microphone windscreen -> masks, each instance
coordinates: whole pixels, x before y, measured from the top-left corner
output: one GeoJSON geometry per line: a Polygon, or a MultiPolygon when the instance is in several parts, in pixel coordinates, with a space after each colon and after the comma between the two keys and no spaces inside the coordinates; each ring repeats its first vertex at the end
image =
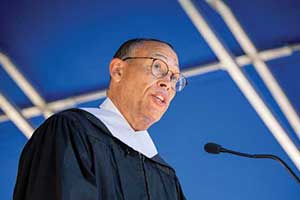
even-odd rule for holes
{"type": "Polygon", "coordinates": [[[209,153],[218,154],[219,154],[221,150],[221,146],[217,144],[213,143],[207,143],[204,147],[205,151],[209,153]]]}

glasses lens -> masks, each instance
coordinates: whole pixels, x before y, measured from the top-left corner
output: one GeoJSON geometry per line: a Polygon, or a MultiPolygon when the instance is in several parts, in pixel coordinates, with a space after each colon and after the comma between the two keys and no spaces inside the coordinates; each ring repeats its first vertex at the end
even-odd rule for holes
{"type": "MultiPolygon", "coordinates": [[[[167,64],[162,61],[157,59],[158,60],[154,60],[152,66],[152,73],[155,77],[160,78],[161,78],[165,77],[168,73],[169,72],[167,64]]],[[[185,87],[187,83],[186,79],[183,75],[179,73],[174,73],[176,74],[172,74],[171,79],[172,84],[172,88],[178,92],[183,90],[185,87]]]]}
{"type": "Polygon", "coordinates": [[[180,74],[175,86],[175,90],[178,92],[183,90],[185,87],[187,83],[186,78],[182,75],[180,74]]]}
{"type": "Polygon", "coordinates": [[[152,73],[155,77],[160,78],[165,77],[168,72],[168,68],[166,64],[162,61],[158,60],[154,60],[152,66],[152,73]]]}

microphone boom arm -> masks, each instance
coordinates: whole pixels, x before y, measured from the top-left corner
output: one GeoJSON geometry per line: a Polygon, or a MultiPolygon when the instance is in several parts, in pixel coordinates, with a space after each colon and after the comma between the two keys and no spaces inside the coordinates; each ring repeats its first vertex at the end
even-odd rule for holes
{"type": "Polygon", "coordinates": [[[226,149],[221,147],[220,150],[220,152],[233,154],[236,155],[251,158],[257,158],[257,159],[261,158],[265,158],[272,159],[277,161],[283,166],[284,166],[297,182],[299,184],[300,184],[300,180],[299,178],[283,160],[276,156],[271,154],[252,154],[254,155],[238,152],[226,149]]]}

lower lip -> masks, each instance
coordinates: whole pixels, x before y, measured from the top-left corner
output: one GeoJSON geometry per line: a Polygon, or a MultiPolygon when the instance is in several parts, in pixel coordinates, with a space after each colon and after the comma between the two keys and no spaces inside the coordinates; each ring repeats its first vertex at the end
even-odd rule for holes
{"type": "Polygon", "coordinates": [[[154,96],[151,96],[155,104],[161,107],[165,107],[166,103],[162,102],[161,100],[154,96]]]}

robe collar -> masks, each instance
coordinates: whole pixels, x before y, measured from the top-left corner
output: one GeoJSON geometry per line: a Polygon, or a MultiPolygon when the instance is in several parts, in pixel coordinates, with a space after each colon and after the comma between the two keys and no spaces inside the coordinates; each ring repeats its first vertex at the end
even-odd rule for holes
{"type": "Polygon", "coordinates": [[[157,153],[157,150],[147,130],[139,131],[135,131],[130,125],[125,118],[118,109],[109,98],[105,98],[107,99],[101,104],[99,108],[81,108],[84,110],[92,114],[103,122],[109,130],[114,137],[115,137],[133,149],[141,153],[147,157],[150,158],[154,157],[157,153]]]}
{"type": "MultiPolygon", "coordinates": [[[[123,144],[124,146],[125,144],[123,142],[113,136],[109,130],[101,120],[100,120],[92,114],[82,109],[81,109],[74,108],[69,110],[71,111],[82,114],[84,117],[94,125],[103,131],[103,133],[111,137],[115,138],[118,142],[123,144]]],[[[174,171],[174,169],[166,162],[163,159],[159,154],[156,154],[154,157],[150,158],[149,159],[154,162],[159,163],[157,164],[163,165],[169,168],[174,171]]],[[[94,135],[93,132],[89,132],[88,134],[92,134],[94,137],[98,137],[98,135],[94,135]]],[[[127,147],[130,148],[132,147],[127,147]]]]}

